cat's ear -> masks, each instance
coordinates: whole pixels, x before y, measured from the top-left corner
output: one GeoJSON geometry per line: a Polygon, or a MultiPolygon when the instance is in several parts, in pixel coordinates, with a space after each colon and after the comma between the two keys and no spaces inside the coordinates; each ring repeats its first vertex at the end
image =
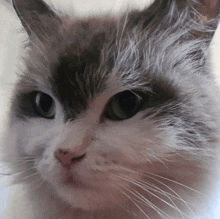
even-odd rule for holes
{"type": "MultiPolygon", "coordinates": [[[[205,31],[206,33],[206,28],[213,30],[217,29],[218,21],[220,18],[220,0],[155,0],[151,6],[140,13],[134,12],[131,16],[131,21],[129,25],[133,26],[139,23],[143,23],[143,28],[147,28],[149,26],[157,26],[158,24],[162,24],[164,28],[168,28],[175,24],[179,25],[183,24],[187,22],[195,23],[194,27],[195,29],[194,35],[197,37],[203,37],[205,31]]],[[[208,33],[209,37],[213,35],[208,33]]]]}
{"type": "Polygon", "coordinates": [[[187,11],[188,13],[188,19],[198,24],[198,30],[195,30],[193,34],[196,38],[208,38],[212,39],[214,32],[218,25],[220,18],[220,0],[171,0],[177,3],[176,4],[180,11],[187,11]],[[206,33],[206,29],[208,30],[206,33]],[[210,31],[210,33],[207,32],[210,31]]]}
{"type": "Polygon", "coordinates": [[[198,20],[203,23],[207,23],[208,21],[212,19],[219,18],[220,8],[220,0],[172,0],[176,2],[177,7],[179,7],[181,11],[181,9],[188,8],[189,12],[191,12],[198,15],[198,20]]]}
{"type": "Polygon", "coordinates": [[[41,40],[57,31],[58,26],[61,22],[60,18],[55,14],[46,3],[40,0],[13,0],[13,5],[16,12],[21,21],[21,22],[29,36],[32,37],[36,37],[41,40]]]}
{"type": "Polygon", "coordinates": [[[201,16],[201,22],[206,22],[211,19],[218,17],[220,12],[220,0],[155,0],[151,7],[149,11],[152,11],[153,8],[155,12],[156,11],[160,10],[162,13],[168,10],[174,5],[175,5],[178,10],[178,11],[187,10],[190,12],[195,13],[201,16]]]}

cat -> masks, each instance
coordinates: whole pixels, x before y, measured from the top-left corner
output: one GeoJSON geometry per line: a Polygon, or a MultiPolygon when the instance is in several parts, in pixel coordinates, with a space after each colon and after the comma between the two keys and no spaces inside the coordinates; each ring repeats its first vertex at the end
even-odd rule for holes
{"type": "Polygon", "coordinates": [[[220,112],[219,90],[210,71],[209,47],[218,24],[220,3],[218,0],[156,0],[144,10],[132,10],[120,15],[93,16],[86,18],[75,18],[57,13],[42,0],[13,0],[13,5],[29,38],[26,48],[24,63],[25,68],[19,72],[19,78],[14,88],[3,149],[4,160],[10,168],[14,178],[13,182],[20,185],[18,193],[11,202],[6,218],[39,219],[102,218],[193,219],[212,218],[212,207],[219,180],[220,112]]]}

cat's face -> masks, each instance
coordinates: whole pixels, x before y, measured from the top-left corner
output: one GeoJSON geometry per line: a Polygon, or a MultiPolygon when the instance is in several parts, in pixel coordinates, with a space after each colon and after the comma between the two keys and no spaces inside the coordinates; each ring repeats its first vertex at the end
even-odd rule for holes
{"type": "MultiPolygon", "coordinates": [[[[89,210],[106,207],[111,207],[120,203],[120,199],[128,200],[121,191],[123,187],[127,187],[131,179],[143,179],[139,172],[144,171],[151,172],[152,163],[159,162],[163,165],[163,160],[169,157],[170,148],[165,146],[167,137],[165,133],[160,130],[159,126],[149,114],[156,103],[155,98],[163,104],[164,100],[157,98],[163,94],[154,95],[151,87],[147,86],[145,90],[131,88],[123,84],[122,80],[114,68],[110,67],[109,60],[99,61],[101,54],[97,52],[94,46],[102,48],[105,42],[108,47],[111,42],[107,39],[103,42],[97,42],[101,38],[106,37],[107,33],[101,28],[94,36],[90,36],[91,42],[83,40],[76,45],[74,38],[69,46],[65,44],[67,35],[63,36],[64,46],[68,49],[62,48],[62,53],[55,58],[50,55],[54,50],[52,46],[47,48],[48,57],[44,57],[41,53],[37,54],[39,62],[34,64],[29,71],[35,77],[29,79],[27,75],[23,76],[18,86],[19,94],[15,99],[15,112],[17,117],[15,126],[17,139],[22,156],[33,157],[36,170],[44,180],[53,185],[56,191],[62,198],[73,206],[89,210]],[[42,61],[48,59],[46,68],[42,70],[42,61]],[[80,50],[86,43],[90,44],[76,57],[80,50]],[[86,72],[83,75],[82,69],[86,72]],[[98,66],[103,64],[103,68],[98,66]],[[30,83],[30,79],[35,80],[30,83]],[[38,73],[40,68],[42,72],[38,73]]],[[[166,93],[170,99],[175,98],[175,93],[171,93],[170,88],[166,91],[161,82],[161,90],[166,93]]],[[[90,29],[97,28],[98,20],[95,27],[90,20],[86,24],[90,29]]],[[[77,36],[87,34],[86,33],[67,30],[77,36]]],[[[79,21],[78,25],[86,25],[79,21]]],[[[36,57],[36,53],[29,53],[36,57]]],[[[75,29],[75,23],[71,28],[75,29]]]]}
{"type": "Polygon", "coordinates": [[[14,156],[13,164],[23,181],[30,181],[34,188],[46,184],[64,201],[68,203],[74,208],[89,210],[131,206],[138,211],[142,212],[142,216],[161,215],[165,216],[169,213],[157,209],[168,209],[177,215],[181,215],[183,210],[190,211],[190,207],[186,203],[191,195],[196,196],[206,181],[202,175],[208,171],[204,168],[211,159],[213,150],[217,141],[218,124],[217,117],[219,109],[210,109],[209,105],[217,105],[214,94],[209,89],[215,89],[210,76],[206,52],[211,37],[208,32],[204,36],[198,31],[205,31],[204,27],[193,23],[187,16],[189,11],[174,1],[158,1],[148,10],[141,12],[134,12],[118,19],[98,18],[79,20],[72,20],[67,17],[59,18],[44,4],[40,8],[32,2],[35,14],[28,10],[18,1],[14,2],[24,25],[30,36],[31,41],[25,62],[26,68],[17,85],[12,103],[10,132],[14,132],[10,139],[14,156]],[[26,163],[15,163],[23,158],[26,163]],[[198,35],[207,40],[198,40],[198,35]],[[178,20],[177,15],[183,17],[178,20]]]}

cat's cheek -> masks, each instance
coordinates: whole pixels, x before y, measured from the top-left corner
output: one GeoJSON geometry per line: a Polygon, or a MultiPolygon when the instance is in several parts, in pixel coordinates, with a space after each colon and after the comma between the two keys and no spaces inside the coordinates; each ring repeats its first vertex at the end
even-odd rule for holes
{"type": "Polygon", "coordinates": [[[57,141],[57,137],[60,132],[62,128],[62,126],[60,122],[50,121],[48,122],[47,120],[40,118],[36,118],[38,119],[21,120],[16,119],[14,122],[12,130],[14,134],[14,137],[18,143],[18,148],[20,153],[25,155],[35,157],[40,156],[43,151],[47,147],[57,141]]]}
{"type": "Polygon", "coordinates": [[[106,129],[100,130],[98,134],[98,138],[102,143],[99,148],[97,144],[97,149],[108,155],[108,158],[113,161],[122,166],[129,167],[135,167],[144,165],[151,162],[158,161],[158,159],[166,157],[170,150],[165,144],[166,142],[161,139],[166,139],[164,131],[159,130],[158,125],[154,124],[154,122],[148,119],[141,119],[142,113],[134,118],[119,123],[109,124],[106,129]]]}

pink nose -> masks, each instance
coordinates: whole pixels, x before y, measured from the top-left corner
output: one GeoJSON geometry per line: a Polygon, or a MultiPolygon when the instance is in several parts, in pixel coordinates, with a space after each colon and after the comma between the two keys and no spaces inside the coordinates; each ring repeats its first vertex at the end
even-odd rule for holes
{"type": "Polygon", "coordinates": [[[85,157],[85,153],[78,154],[78,153],[71,152],[67,150],[58,149],[54,154],[54,156],[58,159],[56,160],[60,161],[63,166],[69,169],[71,165],[81,160],[85,157]]]}

